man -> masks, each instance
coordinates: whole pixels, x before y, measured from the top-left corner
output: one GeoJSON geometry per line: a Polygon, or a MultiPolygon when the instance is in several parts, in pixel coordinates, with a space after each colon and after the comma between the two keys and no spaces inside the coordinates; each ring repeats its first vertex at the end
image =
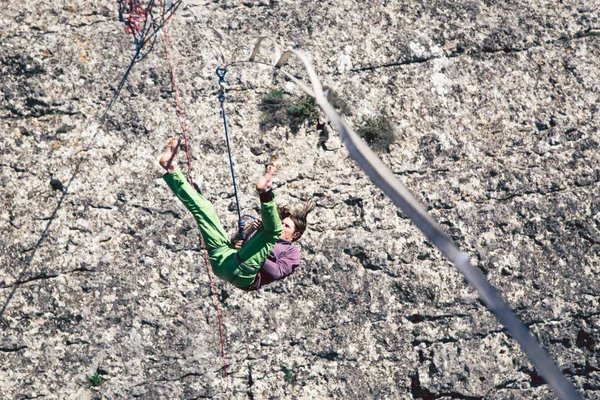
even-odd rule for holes
{"type": "Polygon", "coordinates": [[[300,211],[292,212],[285,208],[278,209],[275,203],[275,196],[272,190],[272,179],[277,170],[274,163],[267,167],[267,172],[256,184],[261,206],[261,218],[259,223],[252,224],[247,231],[249,238],[240,246],[230,240],[222,227],[211,203],[188,183],[178,166],[177,155],[180,139],[175,137],[170,139],[159,160],[160,165],[168,172],[163,176],[165,181],[194,217],[203,236],[211,265],[215,275],[239,288],[249,291],[257,289],[276,280],[282,279],[294,272],[298,268],[300,261],[300,252],[292,243],[300,238],[307,226],[306,220],[307,214],[315,207],[310,203],[306,203],[300,211]]]}

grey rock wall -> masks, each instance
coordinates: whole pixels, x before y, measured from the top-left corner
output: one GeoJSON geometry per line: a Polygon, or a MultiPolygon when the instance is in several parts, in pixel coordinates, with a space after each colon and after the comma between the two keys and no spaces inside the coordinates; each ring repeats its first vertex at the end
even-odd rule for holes
{"type": "MultiPolygon", "coordinates": [[[[385,109],[396,130],[396,141],[382,158],[489,279],[587,400],[600,397],[600,284],[599,118],[600,30],[599,1],[419,1],[284,1],[190,1],[199,23],[181,9],[169,25],[169,37],[188,128],[195,179],[231,231],[236,223],[222,124],[218,111],[215,48],[230,57],[240,45],[249,51],[260,35],[274,38],[282,48],[297,48],[309,53],[322,82],[348,101],[353,125],[385,109]]],[[[105,399],[129,398],[168,399],[227,398],[216,313],[195,222],[165,186],[156,159],[168,138],[180,132],[164,46],[160,38],[150,55],[136,66],[104,125],[97,123],[132,56],[134,45],[118,20],[115,1],[6,1],[0,12],[0,235],[0,300],[6,308],[0,322],[0,399],[105,399]]],[[[255,293],[244,293],[221,281],[215,281],[222,315],[230,385],[235,399],[455,399],[550,399],[554,396],[517,346],[451,264],[441,256],[407,218],[371,184],[352,161],[333,130],[324,146],[315,127],[304,126],[296,136],[283,126],[261,131],[261,96],[276,88],[298,97],[300,90],[267,67],[245,64],[229,68],[230,92],[226,103],[243,212],[256,213],[258,203],[252,188],[273,153],[284,163],[277,180],[278,200],[291,205],[308,196],[317,202],[310,229],[299,243],[304,259],[298,274],[255,293]]],[[[287,69],[304,77],[296,61],[287,69]]],[[[269,45],[259,59],[270,61],[269,45]]]]}

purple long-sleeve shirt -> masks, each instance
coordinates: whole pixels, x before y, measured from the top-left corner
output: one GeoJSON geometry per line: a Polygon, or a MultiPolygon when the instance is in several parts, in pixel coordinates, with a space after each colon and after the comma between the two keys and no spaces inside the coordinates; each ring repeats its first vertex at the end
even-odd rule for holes
{"type": "Polygon", "coordinates": [[[249,286],[241,289],[248,291],[254,291],[265,285],[269,284],[277,280],[281,280],[295,272],[299,266],[301,258],[300,250],[290,242],[283,240],[277,240],[272,251],[260,269],[254,282],[249,286]]]}

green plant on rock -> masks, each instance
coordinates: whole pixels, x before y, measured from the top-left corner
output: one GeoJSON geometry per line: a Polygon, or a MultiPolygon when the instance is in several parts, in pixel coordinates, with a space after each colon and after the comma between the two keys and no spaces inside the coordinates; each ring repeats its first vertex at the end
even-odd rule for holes
{"type": "Polygon", "coordinates": [[[89,377],[89,382],[90,386],[95,387],[97,387],[101,385],[105,380],[100,374],[96,373],[95,374],[89,377]]]}
{"type": "Polygon", "coordinates": [[[385,110],[382,110],[379,115],[363,117],[361,123],[357,128],[357,132],[369,145],[374,151],[381,152],[383,151],[390,152],[390,146],[395,140],[394,128],[389,116],[385,110]]]}
{"type": "Polygon", "coordinates": [[[283,107],[284,101],[284,93],[279,90],[272,90],[264,95],[262,99],[261,105],[261,109],[267,111],[274,109],[279,109],[283,107]]]}
{"type": "Polygon", "coordinates": [[[293,104],[287,108],[287,113],[288,113],[290,130],[295,134],[297,133],[302,125],[307,121],[309,126],[315,125],[319,118],[320,113],[315,101],[311,96],[305,96],[298,101],[297,103],[293,104]]]}
{"type": "Polygon", "coordinates": [[[289,370],[286,370],[285,372],[284,379],[286,382],[291,383],[295,382],[297,380],[297,376],[296,375],[293,371],[289,370]]]}
{"type": "Polygon", "coordinates": [[[272,90],[264,95],[262,99],[259,107],[262,113],[260,125],[261,130],[266,130],[276,126],[289,126],[291,132],[295,134],[299,132],[300,128],[306,123],[310,126],[315,125],[319,120],[320,112],[313,97],[307,96],[290,100],[286,94],[279,90],[272,90]]]}
{"type": "Polygon", "coordinates": [[[285,104],[284,93],[279,90],[272,90],[264,95],[262,99],[259,107],[262,113],[262,119],[261,117],[260,127],[262,130],[266,130],[276,126],[281,126],[287,124],[287,115],[285,109],[285,104]]]}

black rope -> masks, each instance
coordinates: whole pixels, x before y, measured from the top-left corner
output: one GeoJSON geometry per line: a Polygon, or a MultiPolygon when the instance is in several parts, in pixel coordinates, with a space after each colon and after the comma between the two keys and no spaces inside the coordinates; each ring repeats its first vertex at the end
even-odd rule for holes
{"type": "Polygon", "coordinates": [[[134,65],[144,59],[152,50],[157,37],[157,34],[168,20],[179,7],[181,5],[181,1],[174,2],[172,6],[164,14],[169,16],[163,20],[157,25],[151,12],[154,6],[155,1],[151,0],[147,8],[147,17],[144,22],[142,29],[140,29],[141,34],[138,39],[134,39],[136,42],[136,50],[111,100],[101,117],[99,121],[104,122],[107,115],[118,98],[129,76],[134,65]],[[142,54],[143,49],[150,39],[154,39],[150,48],[145,54],[142,54]],[[152,19],[152,23],[148,24],[148,19],[152,19]]]}
{"type": "Polygon", "coordinates": [[[216,70],[216,73],[219,78],[220,92],[218,98],[219,99],[224,128],[227,147],[230,167],[233,185],[238,217],[238,237],[243,240],[245,237],[244,227],[245,229],[245,222],[242,217],[239,201],[234,168],[232,157],[229,137],[224,103],[226,97],[225,88],[226,83],[224,78],[227,70],[219,66],[216,70]]]}

